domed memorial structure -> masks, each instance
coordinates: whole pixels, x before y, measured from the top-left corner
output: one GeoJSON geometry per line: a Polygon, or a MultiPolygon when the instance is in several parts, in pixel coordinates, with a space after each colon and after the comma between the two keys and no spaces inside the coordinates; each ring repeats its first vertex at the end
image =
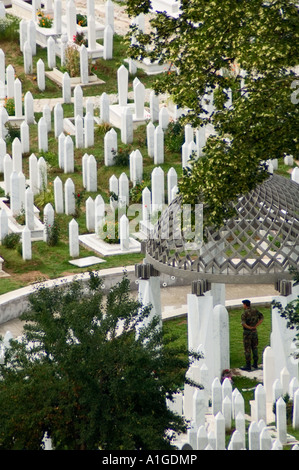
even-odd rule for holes
{"type": "Polygon", "coordinates": [[[207,229],[204,240],[200,243],[188,240],[182,234],[178,236],[177,225],[178,217],[182,221],[182,215],[181,196],[176,197],[172,202],[162,213],[145,245],[146,260],[157,271],[192,281],[201,281],[201,285],[213,283],[234,284],[238,283],[247,284],[274,284],[278,290],[282,293],[284,281],[289,286],[291,277],[290,268],[298,266],[299,262],[299,185],[295,182],[277,174],[273,174],[261,184],[244,196],[239,197],[235,205],[235,215],[219,230],[207,229]]]}

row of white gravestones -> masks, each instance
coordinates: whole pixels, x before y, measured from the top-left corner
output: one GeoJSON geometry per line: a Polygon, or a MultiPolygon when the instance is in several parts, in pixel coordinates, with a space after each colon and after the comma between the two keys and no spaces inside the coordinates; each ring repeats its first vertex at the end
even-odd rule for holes
{"type": "Polygon", "coordinates": [[[47,164],[44,157],[37,158],[35,154],[31,154],[29,158],[29,184],[32,191],[34,195],[46,190],[48,182],[47,168],[47,164]]]}
{"type": "MultiPolygon", "coordinates": [[[[66,13],[67,33],[69,41],[73,41],[73,37],[77,31],[77,24],[76,17],[77,13],[76,6],[74,0],[69,0],[66,5],[66,13]]],[[[90,23],[90,19],[94,21],[95,15],[95,11],[94,0],[87,0],[87,7],[86,14],[88,21],[88,36],[89,42],[93,47],[93,41],[95,41],[95,23],[90,23]]],[[[105,3],[105,28],[110,27],[113,32],[114,29],[114,6],[112,0],[107,0],[105,3]]]]}
{"type": "MultiPolygon", "coordinates": [[[[211,413],[214,417],[215,431],[213,435],[213,449],[218,450],[225,450],[225,432],[231,429],[234,418],[238,439],[234,438],[228,447],[234,449],[237,441],[240,449],[245,449],[245,415],[244,398],[237,388],[233,390],[230,380],[227,378],[221,383],[217,376],[213,381],[211,388],[211,410],[208,412],[208,403],[205,389],[195,389],[189,385],[185,385],[184,395],[178,395],[174,403],[169,401],[168,406],[186,418],[192,423],[188,433],[188,442],[195,451],[205,449],[208,444],[208,435],[206,431],[206,415],[211,413]]],[[[251,417],[251,424],[248,431],[249,450],[271,450],[275,442],[271,437],[266,426],[267,421],[266,410],[266,393],[263,385],[259,384],[254,391],[255,405],[255,415],[251,417]]],[[[287,444],[286,404],[282,397],[282,389],[277,393],[273,386],[273,401],[276,405],[276,423],[277,439],[280,446],[287,444]]],[[[292,395],[294,412],[292,424],[294,429],[299,429],[299,387],[293,383],[292,395]]],[[[197,372],[197,381],[203,383],[208,374],[203,365],[197,372]]]]}
{"type": "MultiPolygon", "coordinates": [[[[18,79],[14,80],[14,78],[12,82],[13,86],[12,88],[13,92],[11,98],[15,100],[16,107],[17,117],[25,118],[25,122],[29,125],[29,124],[34,123],[34,102],[33,97],[30,91],[26,92],[24,99],[24,114],[23,111],[23,106],[19,80],[18,79]],[[15,97],[15,88],[17,92],[15,97]]],[[[3,105],[0,109],[0,138],[5,138],[7,131],[5,128],[5,124],[9,121],[9,117],[5,107],[3,105]]]]}
{"type": "Polygon", "coordinates": [[[97,190],[97,163],[95,158],[93,155],[85,154],[84,154],[82,158],[82,170],[83,186],[87,191],[88,192],[96,192],[97,190]]]}
{"type": "MultiPolygon", "coordinates": [[[[157,206],[161,208],[165,203],[165,173],[161,167],[157,167],[152,171],[151,178],[151,190],[145,187],[142,191],[142,195],[143,205],[148,206],[148,216],[151,212],[151,206],[155,207],[157,206]]],[[[112,175],[109,180],[109,191],[121,199],[121,201],[126,200],[127,206],[129,202],[129,180],[126,174],[123,172],[118,180],[116,176],[112,175]]],[[[130,178],[134,185],[142,180],[142,155],[138,149],[131,153],[130,158],[130,178]]],[[[176,195],[178,188],[177,189],[178,177],[176,171],[172,166],[168,171],[166,179],[167,189],[167,199],[169,205],[176,195]]]]}

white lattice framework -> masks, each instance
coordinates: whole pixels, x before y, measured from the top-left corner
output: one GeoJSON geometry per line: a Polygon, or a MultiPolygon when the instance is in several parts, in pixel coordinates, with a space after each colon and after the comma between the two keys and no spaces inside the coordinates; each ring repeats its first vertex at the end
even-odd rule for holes
{"type": "Polygon", "coordinates": [[[290,268],[299,266],[299,184],[282,176],[274,174],[249,193],[239,198],[235,205],[236,216],[231,219],[219,230],[207,230],[206,241],[198,248],[193,249],[183,238],[179,239],[173,236],[176,228],[175,216],[181,205],[181,196],[177,197],[162,214],[154,228],[152,235],[146,242],[146,259],[156,270],[193,281],[203,279],[211,282],[234,283],[274,283],[284,279],[291,279],[290,268]]]}

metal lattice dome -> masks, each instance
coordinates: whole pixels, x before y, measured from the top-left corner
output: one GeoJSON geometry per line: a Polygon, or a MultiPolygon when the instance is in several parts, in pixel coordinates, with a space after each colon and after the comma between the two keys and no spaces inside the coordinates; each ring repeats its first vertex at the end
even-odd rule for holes
{"type": "Polygon", "coordinates": [[[297,267],[299,263],[299,184],[290,179],[274,174],[247,194],[239,198],[235,205],[236,215],[232,218],[219,230],[207,230],[206,241],[199,245],[193,246],[182,238],[178,239],[174,235],[176,228],[173,214],[181,207],[181,196],[176,197],[172,202],[162,213],[145,245],[146,259],[157,271],[193,281],[204,280],[217,283],[239,283],[258,284],[276,283],[292,278],[289,267],[297,267]]]}

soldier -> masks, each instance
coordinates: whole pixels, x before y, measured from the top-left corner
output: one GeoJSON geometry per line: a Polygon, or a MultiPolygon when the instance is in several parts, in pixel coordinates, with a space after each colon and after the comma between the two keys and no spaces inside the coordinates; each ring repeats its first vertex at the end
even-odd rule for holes
{"type": "Polygon", "coordinates": [[[257,327],[261,324],[264,319],[263,314],[256,309],[251,307],[251,302],[247,299],[242,301],[244,309],[244,311],[241,317],[241,322],[243,329],[243,340],[246,365],[240,369],[244,370],[249,371],[251,370],[251,351],[253,358],[253,368],[256,369],[258,368],[258,340],[257,327]]]}

